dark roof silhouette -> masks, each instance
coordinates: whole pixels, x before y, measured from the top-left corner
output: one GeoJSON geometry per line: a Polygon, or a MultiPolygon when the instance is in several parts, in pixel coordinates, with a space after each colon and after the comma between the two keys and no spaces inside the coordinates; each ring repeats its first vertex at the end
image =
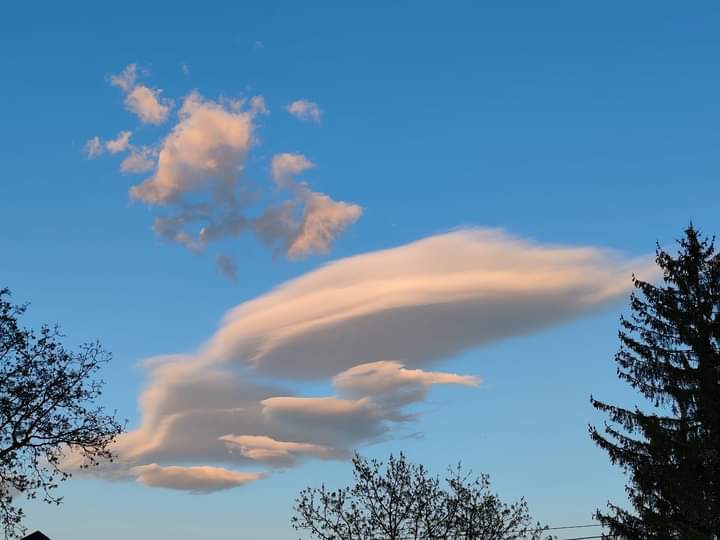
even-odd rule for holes
{"type": "Polygon", "coordinates": [[[21,540],[50,540],[48,537],[39,531],[35,531],[21,540]]]}

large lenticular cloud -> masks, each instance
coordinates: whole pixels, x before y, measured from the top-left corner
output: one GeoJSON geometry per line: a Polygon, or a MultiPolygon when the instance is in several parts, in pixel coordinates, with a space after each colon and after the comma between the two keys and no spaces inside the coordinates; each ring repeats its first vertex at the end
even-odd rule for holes
{"type": "Polygon", "coordinates": [[[266,374],[300,379],[329,377],[363,362],[388,359],[400,360],[409,365],[420,366],[499,339],[525,334],[601,308],[625,294],[630,284],[629,275],[645,270],[647,261],[627,260],[612,251],[589,247],[546,246],[519,239],[497,230],[475,229],[435,236],[392,249],[347,258],[325,266],[252,301],[240,305],[227,314],[219,331],[211,339],[201,355],[212,362],[235,362],[266,374]]]}
{"type": "Polygon", "coordinates": [[[122,436],[118,443],[119,462],[103,472],[114,478],[128,478],[149,486],[203,492],[239,486],[261,478],[273,468],[295,466],[307,459],[345,459],[356,446],[391,437],[418,417],[406,407],[422,402],[435,384],[471,388],[481,384],[479,377],[427,370],[431,366],[462,351],[542,329],[600,309],[628,293],[631,274],[653,271],[648,259],[627,260],[616,253],[592,247],[546,246],[513,237],[498,230],[475,229],[434,236],[393,249],[369,253],[336,261],[231,310],[205,346],[196,354],[161,358],[149,363],[150,381],[140,398],[141,426],[122,436]],[[335,391],[328,396],[297,395],[280,380],[328,380],[335,391]]]}

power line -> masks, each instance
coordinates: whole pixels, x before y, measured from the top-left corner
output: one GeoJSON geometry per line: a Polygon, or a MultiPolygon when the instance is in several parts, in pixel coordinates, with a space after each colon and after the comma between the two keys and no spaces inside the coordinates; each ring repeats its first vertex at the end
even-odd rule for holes
{"type": "MultiPolygon", "coordinates": [[[[573,525],[550,527],[542,527],[523,529],[518,529],[506,531],[504,532],[508,533],[531,532],[541,531],[556,530],[576,529],[581,528],[602,527],[603,524],[597,523],[595,524],[589,524],[573,525]]],[[[572,538],[567,540],[573,540],[572,538]]]]}
{"type": "Polygon", "coordinates": [[[607,539],[612,537],[609,535],[596,535],[598,536],[593,536],[577,537],[562,539],[560,540],[578,540],[597,539],[607,539]]]}
{"type": "MultiPolygon", "coordinates": [[[[595,523],[593,524],[588,524],[570,525],[550,527],[544,527],[510,530],[504,532],[506,533],[529,533],[541,531],[548,531],[565,530],[587,528],[603,527],[602,523],[595,523]]],[[[602,534],[599,535],[558,539],[559,540],[581,540],[617,538],[618,537],[608,534],[602,534]]],[[[398,540],[414,540],[415,536],[400,536],[398,540]]],[[[382,537],[373,537],[368,540],[384,540],[382,537]]]]}
{"type": "MultiPolygon", "coordinates": [[[[598,527],[602,527],[602,524],[598,523],[599,524],[593,524],[575,525],[556,527],[550,527],[534,529],[539,531],[544,530],[559,530],[570,529],[583,528],[598,527]]],[[[566,539],[569,540],[575,540],[573,539],[566,539]]],[[[515,532],[514,530],[509,532],[515,532]]]]}
{"type": "MultiPolygon", "coordinates": [[[[529,533],[539,531],[548,531],[565,530],[587,528],[602,527],[603,525],[599,523],[593,524],[570,525],[551,527],[541,527],[533,529],[527,529],[504,531],[507,533],[518,533],[525,532],[529,533]]],[[[602,534],[598,535],[579,537],[575,537],[560,539],[558,540],[581,540],[602,539],[617,538],[608,534],[602,534]]],[[[400,540],[413,540],[414,537],[408,536],[402,536],[400,540]]],[[[380,538],[374,538],[371,540],[383,540],[380,538]]]]}

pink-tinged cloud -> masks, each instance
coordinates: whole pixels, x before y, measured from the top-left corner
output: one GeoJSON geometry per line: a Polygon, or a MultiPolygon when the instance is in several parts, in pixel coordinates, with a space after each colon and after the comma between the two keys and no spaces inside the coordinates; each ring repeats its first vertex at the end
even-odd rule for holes
{"type": "Polygon", "coordinates": [[[173,106],[172,100],[161,97],[161,90],[151,88],[137,82],[138,72],[136,64],[130,64],[119,74],[110,76],[110,84],[119,87],[125,94],[125,105],[127,109],[137,115],[143,123],[158,125],[166,121],[173,106]]]}
{"type": "Polygon", "coordinates": [[[513,237],[499,230],[473,229],[434,236],[397,248],[351,257],[321,267],[227,313],[222,326],[203,349],[202,356],[214,362],[234,362],[265,374],[302,379],[325,378],[368,361],[394,358],[415,368],[500,339],[524,335],[604,308],[628,294],[631,272],[645,272],[650,266],[647,260],[629,260],[612,251],[591,247],[546,246],[513,237]]]}
{"type": "Polygon", "coordinates": [[[84,148],[86,154],[89,159],[93,159],[101,155],[106,150],[111,154],[115,154],[123,152],[132,147],[130,143],[130,138],[132,134],[130,131],[121,131],[115,139],[111,139],[104,142],[97,136],[94,137],[87,141],[84,148]]]}
{"type": "Polygon", "coordinates": [[[287,249],[287,254],[290,259],[301,259],[312,254],[325,254],[329,252],[336,237],[340,234],[349,226],[357,221],[362,214],[362,209],[359,205],[334,200],[325,194],[308,191],[301,195],[304,202],[304,209],[298,228],[287,249]]]}
{"type": "Polygon", "coordinates": [[[256,461],[269,462],[277,461],[289,464],[293,463],[301,456],[308,456],[323,459],[337,459],[348,455],[328,446],[308,443],[283,441],[279,441],[267,436],[249,435],[231,435],[220,436],[220,440],[227,444],[230,449],[239,451],[243,456],[256,461]]]}
{"type": "Polygon", "coordinates": [[[424,388],[438,384],[451,384],[474,387],[482,383],[478,377],[441,372],[430,372],[419,369],[407,369],[399,361],[377,361],[355,366],[333,377],[333,386],[341,393],[357,396],[370,396],[393,392],[403,388],[424,388]]]}
{"type": "Polygon", "coordinates": [[[196,493],[206,493],[243,486],[248,483],[263,478],[261,473],[238,472],[218,467],[206,466],[194,466],[190,467],[176,466],[163,467],[156,464],[149,464],[133,468],[132,472],[136,477],[137,482],[150,487],[159,487],[196,493]]]}
{"type": "Polygon", "coordinates": [[[291,102],[286,108],[287,112],[300,120],[311,121],[320,124],[322,116],[322,111],[317,103],[305,99],[301,99],[291,102]]]}
{"type": "Polygon", "coordinates": [[[121,131],[115,139],[106,141],[105,146],[108,151],[112,154],[122,153],[130,147],[130,138],[132,134],[130,131],[121,131]]]}
{"type": "Polygon", "coordinates": [[[110,84],[118,87],[125,93],[127,93],[134,87],[137,80],[137,64],[130,64],[119,74],[110,76],[110,84]]]}
{"type": "Polygon", "coordinates": [[[433,386],[440,384],[471,388],[481,383],[477,377],[422,369],[418,366],[440,362],[462,351],[542,329],[601,309],[629,293],[632,272],[649,277],[654,267],[650,258],[627,259],[614,252],[593,247],[547,246],[513,237],[498,230],[473,229],[435,236],[395,248],[347,258],[315,270],[229,312],[213,337],[194,354],[159,358],[147,364],[151,372],[150,382],[140,397],[141,425],[120,438],[115,448],[121,459],[102,473],[112,478],[139,478],[148,485],[188,489],[186,485],[160,469],[183,465],[245,467],[262,465],[273,468],[298,465],[307,459],[335,459],[349,455],[354,448],[400,434],[417,419],[418,411],[407,406],[422,403],[433,386]],[[268,383],[277,377],[281,380],[313,378],[330,382],[334,390],[330,395],[299,396],[283,385],[268,383]]]}
{"type": "Polygon", "coordinates": [[[231,184],[239,173],[252,140],[252,122],[249,114],[230,112],[217,103],[203,99],[198,93],[192,93],[185,100],[179,112],[180,120],[163,142],[159,155],[157,168],[154,175],[143,183],[133,187],[130,192],[132,197],[150,204],[166,204],[177,200],[184,195],[208,187],[220,189],[231,184]]]}
{"type": "Polygon", "coordinates": [[[281,153],[273,156],[271,164],[271,174],[274,181],[279,185],[284,187],[293,186],[294,182],[293,177],[305,171],[317,166],[313,163],[302,154],[288,153],[281,153]]]}
{"type": "Polygon", "coordinates": [[[299,415],[317,417],[330,417],[345,416],[367,410],[369,403],[368,399],[351,400],[332,397],[290,397],[285,396],[271,398],[261,401],[266,414],[282,414],[299,415]]]}
{"type": "Polygon", "coordinates": [[[130,152],[130,154],[121,162],[121,171],[124,173],[141,173],[150,171],[155,167],[156,151],[150,147],[144,146],[140,147],[133,147],[130,152]]]}
{"type": "MultiPolygon", "coordinates": [[[[278,189],[260,189],[244,175],[247,157],[252,147],[258,144],[256,118],[270,113],[264,97],[205,99],[195,90],[184,98],[175,124],[158,144],[135,146],[129,143],[131,132],[123,131],[116,139],[103,143],[98,136],[88,141],[84,149],[89,158],[95,158],[106,150],[113,154],[129,150],[119,169],[124,173],[152,173],[145,180],[131,187],[130,198],[143,203],[168,209],[168,213],[155,217],[153,230],[164,239],[181,245],[196,254],[202,253],[212,243],[249,234],[255,236],[275,253],[284,255],[291,260],[327,254],[336,240],[362,213],[361,207],[352,203],[333,200],[329,195],[313,191],[307,183],[296,180],[297,175],[315,166],[301,154],[281,153],[273,157],[269,173],[278,189]]],[[[173,100],[161,98],[161,91],[139,82],[140,72],[135,64],[130,64],[120,73],[110,77],[110,84],[119,88],[125,95],[125,106],[146,124],[161,124],[167,120],[174,105],[173,100]]],[[[236,264],[227,253],[215,255],[219,275],[234,280],[236,264]]],[[[320,112],[315,103],[300,100],[291,108],[300,116],[319,119],[320,112]]]]}
{"type": "Polygon", "coordinates": [[[363,212],[359,205],[334,200],[325,194],[311,191],[306,184],[295,180],[296,176],[316,166],[302,154],[286,153],[273,155],[271,167],[271,175],[276,184],[294,192],[299,203],[281,208],[280,213],[268,214],[258,222],[260,234],[270,243],[278,242],[284,245],[284,249],[290,259],[301,259],[313,254],[324,254],[328,253],[335,239],[350,225],[357,221],[363,212]],[[296,206],[302,206],[301,216],[296,217],[296,206]],[[264,221],[269,216],[269,224],[264,221]]]}
{"type": "MultiPolygon", "coordinates": [[[[338,235],[359,218],[363,210],[357,205],[333,200],[325,194],[312,192],[306,184],[295,181],[294,176],[314,166],[304,155],[287,153],[274,156],[271,166],[271,174],[276,183],[292,194],[292,199],[267,210],[258,217],[248,216],[236,195],[247,154],[253,143],[253,117],[265,107],[258,96],[249,101],[250,110],[243,110],[244,103],[226,105],[206,100],[195,93],[187,97],[179,113],[180,120],[163,143],[159,152],[157,167],[152,177],[130,190],[132,198],[154,205],[178,205],[181,211],[174,215],[157,218],[154,228],[157,233],[196,252],[202,252],[210,242],[251,232],[257,234],[264,242],[293,259],[327,253],[338,235]],[[210,202],[198,204],[185,201],[191,195],[206,195],[210,202]],[[205,223],[193,234],[191,225],[205,223]]],[[[149,163],[148,155],[135,152],[123,164],[123,170],[135,170],[149,163]]],[[[222,255],[223,266],[218,266],[225,276],[232,277],[233,272],[226,272],[232,262],[226,255],[222,255]]]]}
{"type": "Polygon", "coordinates": [[[164,123],[167,119],[173,105],[172,101],[160,96],[161,90],[157,89],[153,89],[143,85],[137,85],[126,96],[125,103],[128,110],[136,114],[143,123],[158,125],[164,123]]]}

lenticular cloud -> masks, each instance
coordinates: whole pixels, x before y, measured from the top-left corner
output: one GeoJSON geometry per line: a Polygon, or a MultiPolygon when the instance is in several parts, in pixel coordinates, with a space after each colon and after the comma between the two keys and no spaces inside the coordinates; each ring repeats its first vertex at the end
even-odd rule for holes
{"type": "Polygon", "coordinates": [[[498,339],[525,334],[601,308],[627,292],[632,271],[641,272],[647,265],[645,260],[627,260],[612,251],[589,247],[545,246],[516,238],[498,230],[474,229],[430,237],[400,247],[347,258],[325,266],[228,312],[219,331],[210,339],[201,356],[211,362],[234,362],[265,374],[300,379],[324,378],[367,361],[394,359],[412,366],[422,366],[498,339]]]}
{"type": "Polygon", "coordinates": [[[101,472],[110,477],[132,479],[147,486],[203,492],[245,485],[278,468],[296,466],[309,459],[345,459],[358,446],[396,436],[418,419],[417,407],[436,384],[451,385],[466,393],[482,383],[479,377],[431,370],[432,366],[464,350],[535,331],[599,310],[627,294],[632,273],[652,273],[650,259],[627,260],[614,252],[593,247],[550,246],[519,239],[497,230],[475,229],[434,236],[395,248],[338,260],[238,306],[223,318],[220,328],[196,354],[163,357],[147,363],[150,380],[139,400],[142,419],[138,428],[122,436],[116,445],[119,461],[101,472]],[[324,395],[304,395],[286,386],[288,379],[329,381],[333,390],[324,395]]]}

